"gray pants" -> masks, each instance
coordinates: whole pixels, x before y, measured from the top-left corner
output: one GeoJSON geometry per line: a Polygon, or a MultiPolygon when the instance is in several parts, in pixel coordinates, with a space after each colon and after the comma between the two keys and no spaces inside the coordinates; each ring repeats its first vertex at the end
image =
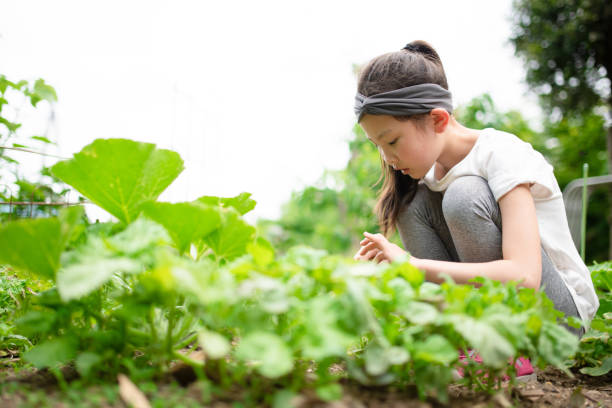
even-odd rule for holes
{"type": "MultiPolygon", "coordinates": [[[[502,233],[501,212],[486,180],[477,176],[465,176],[457,179],[448,187],[444,194],[431,191],[423,184],[419,184],[417,192],[412,202],[401,211],[397,224],[398,230],[405,249],[418,258],[459,262],[486,262],[502,259],[502,233]]],[[[580,317],[571,295],[545,251],[542,248],[542,271],[541,286],[546,294],[553,302],[556,309],[569,316],[580,317]]],[[[574,333],[580,336],[585,329],[575,329],[564,326],[574,333]]]]}

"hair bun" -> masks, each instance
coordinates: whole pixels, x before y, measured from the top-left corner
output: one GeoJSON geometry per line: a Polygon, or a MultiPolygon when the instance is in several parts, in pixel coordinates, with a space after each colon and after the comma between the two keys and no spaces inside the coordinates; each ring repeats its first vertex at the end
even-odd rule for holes
{"type": "Polygon", "coordinates": [[[409,43],[401,49],[406,50],[412,52],[418,52],[418,48],[415,44],[411,43],[409,43]]]}
{"type": "Polygon", "coordinates": [[[409,43],[401,49],[420,54],[433,61],[441,63],[440,57],[434,49],[430,44],[424,41],[420,40],[416,40],[409,43]]]}

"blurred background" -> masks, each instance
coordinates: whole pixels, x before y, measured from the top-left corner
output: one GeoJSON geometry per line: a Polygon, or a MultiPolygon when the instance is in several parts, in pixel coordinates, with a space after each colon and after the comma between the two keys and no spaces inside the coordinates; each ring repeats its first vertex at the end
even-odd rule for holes
{"type": "MultiPolygon", "coordinates": [[[[122,137],[152,143],[178,152],[185,161],[185,170],[160,199],[183,202],[204,195],[234,196],[246,190],[259,204],[247,217],[281,250],[299,243],[349,255],[356,250],[363,230],[378,231],[373,211],[380,168],[378,155],[355,124],[353,105],[358,67],[377,55],[399,49],[415,38],[431,42],[443,60],[458,119],[470,128],[494,127],[514,133],[533,144],[553,165],[561,188],[582,175],[582,163],[589,163],[591,176],[608,174],[610,88],[612,7],[603,0],[592,0],[579,6],[573,1],[442,1],[436,2],[386,1],[285,2],[277,1],[119,1],[94,2],[25,0],[3,3],[0,18],[0,75],[13,86],[0,86],[0,190],[2,201],[78,201],[78,193],[66,191],[44,170],[61,158],[73,155],[95,139],[122,137]]],[[[592,191],[588,209],[587,260],[610,260],[610,189],[603,187],[592,191]]],[[[53,206],[0,206],[2,216],[41,216],[53,212],[53,206]]],[[[111,217],[93,206],[88,206],[89,218],[104,221],[111,217]]]]}

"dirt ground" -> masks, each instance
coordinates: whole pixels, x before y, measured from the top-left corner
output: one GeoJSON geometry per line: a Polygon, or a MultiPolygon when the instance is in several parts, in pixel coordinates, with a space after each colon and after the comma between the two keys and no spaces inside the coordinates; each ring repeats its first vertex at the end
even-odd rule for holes
{"type": "MultiPolygon", "coordinates": [[[[447,406],[465,408],[496,407],[506,408],[513,407],[560,407],[567,408],[590,407],[612,407],[612,373],[599,377],[590,377],[576,372],[573,379],[556,369],[548,368],[544,370],[536,369],[537,379],[527,383],[521,383],[512,391],[505,388],[493,395],[469,390],[462,386],[452,385],[449,389],[449,404],[445,405],[433,400],[421,401],[417,398],[414,390],[402,390],[392,387],[365,387],[352,383],[343,383],[344,394],[341,400],[332,402],[324,402],[317,398],[314,392],[307,391],[295,397],[291,402],[297,408],[435,408],[447,406]]],[[[42,371],[16,375],[3,375],[1,381],[0,407],[6,408],[34,406],[38,408],[46,406],[53,407],[124,407],[128,406],[118,393],[101,392],[100,390],[83,388],[69,392],[61,392],[50,373],[42,371]]],[[[196,381],[182,387],[175,384],[161,384],[153,391],[142,390],[153,406],[166,407],[186,407],[207,406],[215,408],[231,408],[252,406],[241,402],[240,392],[233,392],[223,398],[217,398],[207,405],[202,404],[200,386],[196,381]]]]}

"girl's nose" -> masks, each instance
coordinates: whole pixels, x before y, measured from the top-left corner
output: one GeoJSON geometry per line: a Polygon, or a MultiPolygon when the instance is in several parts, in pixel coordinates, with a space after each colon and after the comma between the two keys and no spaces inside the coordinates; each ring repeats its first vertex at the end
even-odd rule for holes
{"type": "Polygon", "coordinates": [[[395,168],[398,162],[396,158],[392,156],[386,156],[385,154],[384,158],[385,162],[389,165],[395,168]]]}

